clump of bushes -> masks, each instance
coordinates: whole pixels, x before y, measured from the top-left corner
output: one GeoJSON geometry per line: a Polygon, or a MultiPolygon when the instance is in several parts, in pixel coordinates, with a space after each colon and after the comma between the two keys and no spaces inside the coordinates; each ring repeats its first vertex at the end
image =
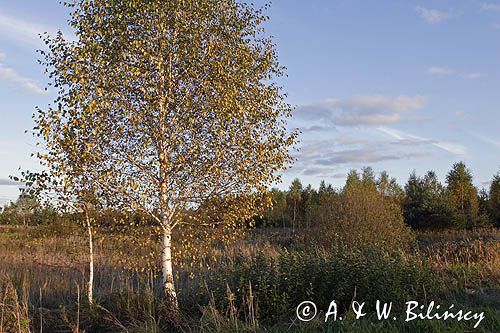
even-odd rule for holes
{"type": "Polygon", "coordinates": [[[397,253],[389,254],[373,249],[355,251],[344,248],[336,248],[330,251],[317,249],[284,253],[278,259],[271,259],[262,253],[251,259],[240,258],[238,264],[220,270],[210,275],[198,278],[191,286],[189,293],[181,294],[181,305],[189,312],[198,309],[199,305],[209,304],[211,299],[223,310],[232,304],[244,314],[248,305],[249,295],[252,300],[256,315],[262,321],[273,321],[292,318],[297,305],[306,300],[314,301],[319,309],[327,310],[330,302],[335,299],[340,309],[346,310],[353,299],[373,304],[378,300],[384,301],[411,300],[422,300],[434,291],[434,282],[429,271],[421,263],[397,253]]]}
{"type": "Polygon", "coordinates": [[[335,243],[354,248],[372,247],[389,252],[407,249],[416,245],[416,239],[409,227],[405,225],[400,205],[391,198],[385,196],[377,191],[368,189],[364,186],[351,186],[345,188],[343,192],[324,209],[323,219],[319,224],[318,240],[327,244],[335,243]]]}

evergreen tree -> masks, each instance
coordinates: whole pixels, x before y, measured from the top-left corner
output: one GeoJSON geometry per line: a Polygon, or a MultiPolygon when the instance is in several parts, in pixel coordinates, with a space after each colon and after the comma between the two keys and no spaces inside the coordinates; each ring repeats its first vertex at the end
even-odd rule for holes
{"type": "Polygon", "coordinates": [[[479,192],[478,196],[479,200],[479,211],[480,215],[484,216],[489,217],[490,211],[489,209],[490,205],[489,199],[489,195],[488,191],[484,188],[482,188],[479,192]]]}
{"type": "Polygon", "coordinates": [[[322,194],[327,192],[327,186],[324,180],[321,180],[318,191],[319,194],[322,194]]]}
{"type": "Polygon", "coordinates": [[[447,190],[442,185],[437,178],[435,172],[429,171],[423,178],[416,175],[415,171],[412,172],[405,187],[405,197],[403,203],[404,215],[406,223],[412,227],[417,229],[428,228],[437,228],[448,227],[452,225],[453,206],[447,190]]]}
{"type": "Polygon", "coordinates": [[[490,188],[489,195],[489,210],[492,222],[496,227],[500,227],[500,172],[493,177],[490,188]]]}
{"type": "Polygon", "coordinates": [[[313,189],[311,185],[309,185],[302,191],[301,196],[301,209],[300,211],[301,215],[301,219],[306,227],[309,228],[311,225],[313,217],[314,205],[315,190],[313,189]]]}
{"type": "Polygon", "coordinates": [[[422,188],[421,181],[414,170],[410,175],[408,180],[405,186],[405,198],[403,206],[404,216],[405,222],[409,225],[414,228],[419,228],[419,222],[422,218],[421,210],[423,198],[422,188]]]}

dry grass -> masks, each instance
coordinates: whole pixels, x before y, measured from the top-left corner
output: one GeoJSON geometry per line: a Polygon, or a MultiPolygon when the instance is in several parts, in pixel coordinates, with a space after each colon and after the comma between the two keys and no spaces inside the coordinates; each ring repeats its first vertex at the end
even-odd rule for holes
{"type": "MultiPolygon", "coordinates": [[[[85,233],[76,227],[66,225],[57,227],[0,227],[0,332],[26,332],[56,327],[62,331],[78,331],[78,327],[91,324],[83,322],[98,315],[118,331],[119,327],[148,326],[151,330],[136,329],[137,332],[153,332],[161,326],[160,305],[148,300],[159,292],[158,273],[150,269],[151,265],[155,265],[154,256],[145,256],[145,252],[158,252],[154,242],[146,242],[147,246],[137,249],[129,244],[136,242],[132,236],[96,235],[96,249],[95,294],[106,306],[109,312],[89,313],[85,306],[86,273],[88,268],[85,233]],[[133,318],[142,312],[144,319],[133,318]],[[129,264],[134,262],[138,264],[134,270],[129,264]],[[117,298],[109,298],[109,295],[122,295],[117,298]]],[[[448,295],[452,298],[461,293],[473,296],[474,302],[488,306],[500,304],[500,232],[496,230],[483,230],[475,232],[457,232],[423,233],[418,234],[420,249],[415,255],[429,264],[435,276],[446,287],[448,295]]],[[[285,252],[312,246],[307,234],[292,235],[289,230],[273,229],[262,229],[248,234],[243,238],[233,239],[229,246],[217,242],[201,243],[191,242],[189,247],[177,247],[174,251],[179,259],[176,263],[177,284],[181,293],[189,290],[195,271],[197,278],[204,276],[204,272],[235,265],[241,257],[252,258],[262,252],[267,257],[277,258],[285,252]],[[195,261],[189,259],[193,255],[197,257],[195,261]]],[[[256,330],[254,322],[240,322],[229,313],[221,313],[213,306],[201,309],[200,331],[217,331],[217,328],[239,327],[240,331],[256,330]],[[230,318],[228,323],[223,318],[230,318]]]]}
{"type": "Polygon", "coordinates": [[[28,302],[26,298],[20,298],[17,291],[12,282],[8,277],[0,275],[0,332],[23,333],[30,332],[30,318],[28,310],[28,302]]]}
{"type": "Polygon", "coordinates": [[[427,258],[432,268],[436,275],[442,278],[444,282],[454,288],[461,287],[465,290],[473,290],[488,289],[498,293],[498,287],[500,284],[500,231],[495,229],[471,231],[450,231],[438,233],[422,233],[418,235],[421,245],[421,251],[423,256],[427,258]]]}

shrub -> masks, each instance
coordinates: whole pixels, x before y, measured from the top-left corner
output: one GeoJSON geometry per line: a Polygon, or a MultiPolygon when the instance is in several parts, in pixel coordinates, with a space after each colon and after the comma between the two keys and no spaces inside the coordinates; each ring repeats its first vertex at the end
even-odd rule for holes
{"type": "Polygon", "coordinates": [[[335,299],[340,308],[346,310],[353,298],[373,304],[378,300],[387,301],[422,299],[434,289],[434,283],[430,274],[421,263],[394,253],[390,255],[371,249],[356,251],[340,248],[328,252],[317,250],[297,251],[283,254],[277,259],[271,259],[262,254],[250,259],[241,258],[237,265],[225,268],[201,279],[191,285],[191,298],[181,298],[181,303],[187,311],[192,310],[196,304],[206,305],[212,297],[215,304],[223,309],[228,306],[230,300],[235,303],[241,314],[245,313],[244,309],[248,307],[250,287],[257,316],[260,320],[269,321],[290,318],[293,314],[297,305],[306,300],[314,301],[319,309],[327,309],[330,302],[335,299]]]}
{"type": "Polygon", "coordinates": [[[344,190],[342,194],[325,207],[324,220],[320,224],[318,236],[323,243],[338,243],[352,248],[375,247],[382,250],[393,251],[415,246],[415,237],[409,228],[405,225],[400,205],[396,202],[374,190],[370,190],[363,187],[351,187],[344,190]]]}

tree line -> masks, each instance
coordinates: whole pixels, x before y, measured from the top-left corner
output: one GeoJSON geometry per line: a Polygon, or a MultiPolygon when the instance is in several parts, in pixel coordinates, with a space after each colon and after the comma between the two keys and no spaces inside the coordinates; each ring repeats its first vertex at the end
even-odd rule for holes
{"type": "Polygon", "coordinates": [[[365,167],[359,172],[353,169],[348,173],[345,185],[340,189],[336,189],[331,185],[322,180],[317,190],[310,185],[304,186],[299,179],[293,180],[288,190],[272,189],[269,194],[274,205],[258,221],[258,225],[293,228],[314,227],[324,219],[325,207],[341,197],[346,188],[361,188],[365,193],[376,192],[396,203],[401,207],[405,223],[414,229],[424,229],[465,228],[469,229],[486,226],[500,227],[500,172],[493,176],[489,190],[483,188],[479,190],[474,186],[472,173],[462,161],[454,164],[447,175],[445,184],[441,183],[434,171],[429,171],[421,177],[413,170],[404,186],[400,186],[394,178],[384,171],[377,177],[371,167],[365,167]]]}
{"type": "MultiPolygon", "coordinates": [[[[348,173],[345,185],[340,190],[322,180],[316,190],[310,185],[304,186],[299,179],[294,179],[287,190],[273,188],[265,195],[271,204],[260,216],[255,216],[252,220],[257,227],[279,227],[295,229],[314,228],[325,223],[327,213],[348,189],[358,189],[364,197],[368,197],[370,192],[374,192],[400,206],[405,223],[413,229],[443,229],[450,228],[459,229],[491,226],[500,227],[500,172],[493,176],[489,189],[479,189],[474,186],[472,173],[462,161],[454,164],[447,175],[445,184],[441,183],[434,171],[429,171],[422,176],[417,175],[415,171],[411,173],[406,183],[402,186],[384,170],[377,176],[371,167],[362,168],[360,172],[352,170],[348,173]]],[[[0,224],[9,225],[35,225],[51,223],[63,217],[50,205],[43,205],[34,197],[22,193],[17,200],[5,206],[0,217],[0,224]]],[[[101,213],[100,225],[110,225],[115,218],[127,219],[129,223],[143,223],[148,218],[138,213],[126,216],[117,211],[108,210],[101,213]]]]}

